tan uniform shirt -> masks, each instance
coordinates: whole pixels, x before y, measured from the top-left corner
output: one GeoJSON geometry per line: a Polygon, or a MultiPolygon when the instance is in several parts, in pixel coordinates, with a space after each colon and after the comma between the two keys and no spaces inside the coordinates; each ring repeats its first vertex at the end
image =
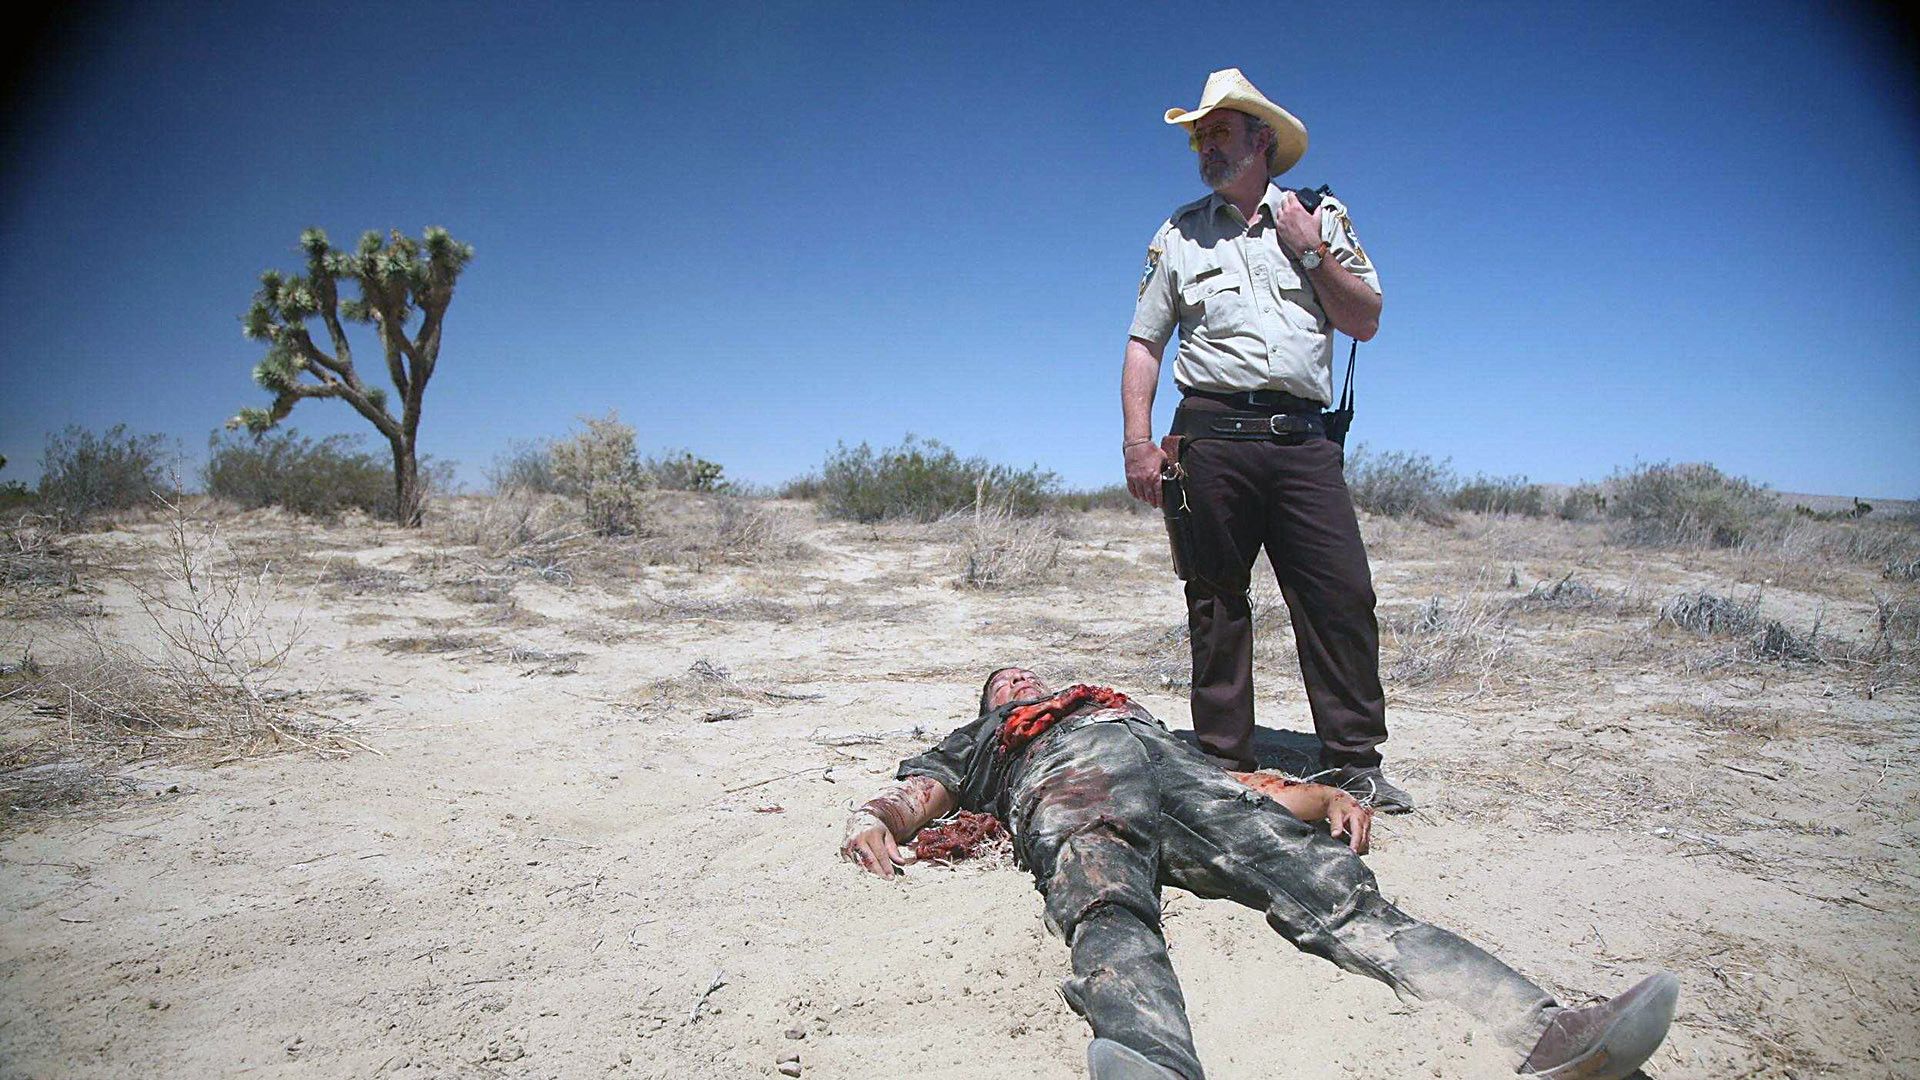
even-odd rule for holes
{"type": "MultiPolygon", "coordinates": [[[[1250,234],[1241,212],[1216,193],[1180,207],[1153,236],[1129,335],[1163,346],[1177,326],[1181,334],[1173,375],[1182,387],[1210,391],[1277,390],[1325,403],[1332,400],[1332,328],[1304,268],[1283,249],[1271,224],[1282,192],[1271,183],[1260,203],[1265,209],[1259,230],[1250,234]]],[[[1330,196],[1323,199],[1317,220],[1336,260],[1379,293],[1378,275],[1355,235],[1343,204],[1330,196]]]]}

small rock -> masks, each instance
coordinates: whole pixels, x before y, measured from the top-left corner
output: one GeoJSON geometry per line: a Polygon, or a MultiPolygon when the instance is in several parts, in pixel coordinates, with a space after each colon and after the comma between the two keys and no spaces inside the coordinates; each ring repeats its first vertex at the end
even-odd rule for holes
{"type": "Polygon", "coordinates": [[[801,1040],[806,1037],[806,1033],[804,1029],[797,1027],[790,1027],[784,1031],[784,1037],[789,1040],[801,1040]]]}
{"type": "Polygon", "coordinates": [[[799,1060],[783,1061],[777,1065],[777,1071],[781,1074],[788,1077],[800,1077],[802,1070],[799,1060]]]}

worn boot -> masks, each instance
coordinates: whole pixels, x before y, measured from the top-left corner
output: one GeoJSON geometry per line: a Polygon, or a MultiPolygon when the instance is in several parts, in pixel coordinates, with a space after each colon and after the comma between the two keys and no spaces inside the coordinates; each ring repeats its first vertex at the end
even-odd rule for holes
{"type": "Polygon", "coordinates": [[[1091,1080],[1182,1080],[1177,1074],[1155,1063],[1123,1044],[1105,1038],[1096,1038],[1090,1044],[1088,1050],[1088,1067],[1091,1080]]]}
{"type": "Polygon", "coordinates": [[[1380,766],[1356,766],[1350,765],[1336,769],[1323,779],[1325,783],[1346,791],[1362,804],[1371,807],[1381,813],[1393,814],[1410,812],[1415,806],[1411,795],[1385,778],[1380,766]]]}
{"type": "Polygon", "coordinates": [[[1523,1075],[1565,1080],[1624,1080],[1643,1064],[1664,1039],[1673,1018],[1679,985],[1675,975],[1663,972],[1645,979],[1611,1000],[1583,1008],[1563,1010],[1556,1014],[1518,1071],[1523,1075]]]}

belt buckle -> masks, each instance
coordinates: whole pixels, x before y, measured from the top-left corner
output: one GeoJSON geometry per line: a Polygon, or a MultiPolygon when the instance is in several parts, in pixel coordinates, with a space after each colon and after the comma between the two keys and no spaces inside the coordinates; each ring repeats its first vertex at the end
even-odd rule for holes
{"type": "Polygon", "coordinates": [[[1268,418],[1267,424],[1270,434],[1277,436],[1294,433],[1293,417],[1288,414],[1274,414],[1268,418]]]}

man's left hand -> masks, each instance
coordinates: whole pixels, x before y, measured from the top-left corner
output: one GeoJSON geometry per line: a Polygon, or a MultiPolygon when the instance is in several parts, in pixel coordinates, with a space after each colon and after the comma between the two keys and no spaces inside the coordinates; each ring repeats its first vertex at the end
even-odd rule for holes
{"type": "Polygon", "coordinates": [[[895,877],[901,868],[915,861],[914,849],[899,846],[888,828],[871,813],[860,811],[849,818],[840,852],[842,857],[870,873],[885,878],[895,877]]]}
{"type": "Polygon", "coordinates": [[[1327,822],[1331,836],[1337,839],[1344,835],[1355,854],[1364,855],[1369,851],[1372,809],[1361,805],[1349,795],[1342,792],[1333,797],[1328,804],[1327,822]]]}
{"type": "Polygon", "coordinates": [[[1308,212],[1300,202],[1296,194],[1290,191],[1282,193],[1277,209],[1274,226],[1285,249],[1296,257],[1306,250],[1317,247],[1323,239],[1316,212],[1308,212]]]}

